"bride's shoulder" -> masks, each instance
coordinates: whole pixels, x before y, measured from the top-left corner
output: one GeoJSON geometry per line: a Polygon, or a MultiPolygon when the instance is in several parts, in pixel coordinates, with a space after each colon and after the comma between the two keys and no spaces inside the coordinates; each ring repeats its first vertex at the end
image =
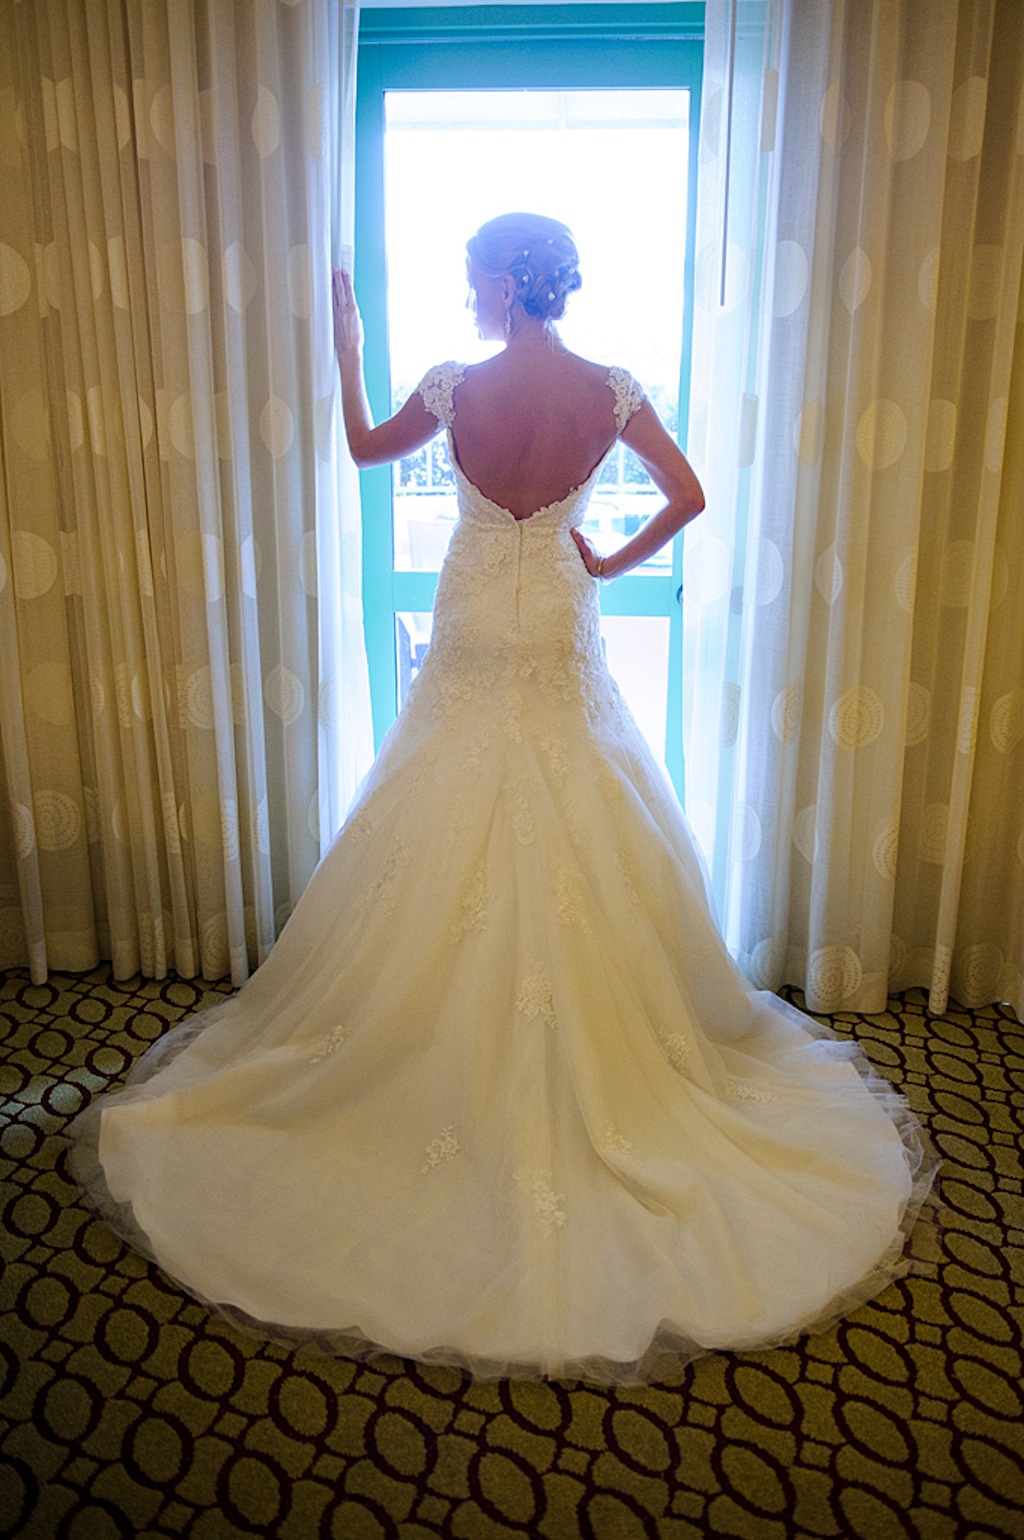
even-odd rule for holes
{"type": "Polygon", "coordinates": [[[415,389],[420,391],[450,380],[457,384],[464,377],[467,365],[454,359],[430,366],[415,389]]]}
{"type": "Polygon", "coordinates": [[[617,393],[622,389],[630,390],[634,388],[642,392],[642,388],[628,369],[621,366],[591,360],[570,353],[567,357],[579,370],[581,378],[586,377],[593,385],[601,385],[611,389],[617,393]]]}
{"type": "Polygon", "coordinates": [[[582,366],[579,375],[581,383],[584,379],[595,396],[607,390],[612,393],[614,414],[617,430],[620,434],[646,400],[645,391],[629,370],[621,366],[575,358],[577,365],[582,366]]]}

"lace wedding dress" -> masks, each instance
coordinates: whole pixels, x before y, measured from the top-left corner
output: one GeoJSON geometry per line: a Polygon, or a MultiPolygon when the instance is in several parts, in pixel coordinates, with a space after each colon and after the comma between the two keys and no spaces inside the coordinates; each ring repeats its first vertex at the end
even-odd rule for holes
{"type": "MultiPolygon", "coordinates": [[[[466,480],[448,438],[461,513],[438,584],[432,641],[421,671],[354,808],[266,962],[239,994],[178,1028],[146,1055],[126,1088],[86,1110],[73,1126],[76,1174],[105,1218],[195,1296],[265,1333],[354,1355],[383,1350],[494,1374],[543,1373],[612,1381],[651,1378],[698,1351],[769,1346],[826,1323],[900,1275],[906,1231],[931,1178],[911,1112],[850,1045],[831,1040],[806,1016],[745,982],[725,950],[714,923],[702,865],[674,796],[622,701],[602,658],[597,593],[572,540],[598,475],[520,523],[466,480]]],[[[450,427],[460,367],[444,364],[419,386],[427,407],[450,427]]],[[[644,397],[625,371],[609,371],[610,405],[620,432],[644,397]]]]}

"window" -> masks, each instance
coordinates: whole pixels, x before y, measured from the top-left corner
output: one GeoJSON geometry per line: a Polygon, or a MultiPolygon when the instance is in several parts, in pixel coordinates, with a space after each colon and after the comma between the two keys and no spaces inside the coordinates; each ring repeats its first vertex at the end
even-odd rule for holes
{"type": "MultiPolygon", "coordinates": [[[[499,8],[501,39],[488,30],[489,11],[363,11],[359,52],[357,281],[367,332],[367,389],[377,418],[397,409],[429,365],[454,355],[470,361],[484,351],[465,311],[464,240],[484,220],[515,206],[551,213],[572,225],[580,246],[584,285],[559,328],[568,344],[583,354],[626,366],[641,379],[670,430],[686,425],[695,159],[700,60],[694,5],[499,8]]],[[[364,473],[364,598],[376,736],[386,731],[428,646],[433,589],[454,518],[454,501],[441,439],[399,465],[364,473]]],[[[602,592],[603,628],[609,662],[649,740],[681,780],[680,550],[670,548],[602,592]]],[[[585,526],[605,550],[627,538],[659,499],[638,462],[621,444],[607,462],[585,526]]]]}

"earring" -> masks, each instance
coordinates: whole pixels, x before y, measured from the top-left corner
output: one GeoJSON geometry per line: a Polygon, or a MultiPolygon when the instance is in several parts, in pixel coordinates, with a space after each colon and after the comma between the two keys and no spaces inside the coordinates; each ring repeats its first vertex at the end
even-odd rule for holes
{"type": "Polygon", "coordinates": [[[506,342],[509,340],[511,332],[511,301],[506,305],[504,317],[504,335],[506,342]]]}

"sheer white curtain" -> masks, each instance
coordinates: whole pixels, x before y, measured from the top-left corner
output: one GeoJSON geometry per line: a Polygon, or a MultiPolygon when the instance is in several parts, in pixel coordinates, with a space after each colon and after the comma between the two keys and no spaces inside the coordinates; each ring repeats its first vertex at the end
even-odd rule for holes
{"type": "Polygon", "coordinates": [[[318,443],[317,564],[321,579],[319,599],[320,672],[319,801],[320,850],[322,854],[343,821],[350,802],[374,755],[362,604],[362,550],[359,478],[344,441],[328,292],[321,287],[335,264],[354,269],[356,69],[360,0],[321,0],[330,44],[327,51],[329,223],[319,222],[317,230],[328,233],[329,247],[318,263],[320,312],[315,335],[324,393],[317,396],[326,415],[329,396],[331,432],[326,454],[318,443]]]}
{"type": "Polygon", "coordinates": [[[888,987],[926,986],[938,1011],[951,993],[968,1006],[1003,998],[1024,1009],[1024,387],[1021,279],[1024,215],[1024,9],[1010,0],[835,0],[770,0],[764,5],[709,0],[698,240],[693,454],[707,484],[709,507],[686,550],[688,808],[712,861],[729,944],[758,983],[799,983],[815,1010],[883,1009],[888,987]]]}
{"type": "Polygon", "coordinates": [[[329,281],[339,166],[351,157],[353,8],[333,1],[53,0],[0,8],[0,157],[5,171],[0,233],[0,742],[4,791],[0,804],[0,965],[28,962],[37,981],[49,967],[81,969],[109,956],[118,975],[199,972],[241,980],[266,952],[306,882],[370,755],[359,604],[358,512],[353,485],[339,469],[329,281]]]}

